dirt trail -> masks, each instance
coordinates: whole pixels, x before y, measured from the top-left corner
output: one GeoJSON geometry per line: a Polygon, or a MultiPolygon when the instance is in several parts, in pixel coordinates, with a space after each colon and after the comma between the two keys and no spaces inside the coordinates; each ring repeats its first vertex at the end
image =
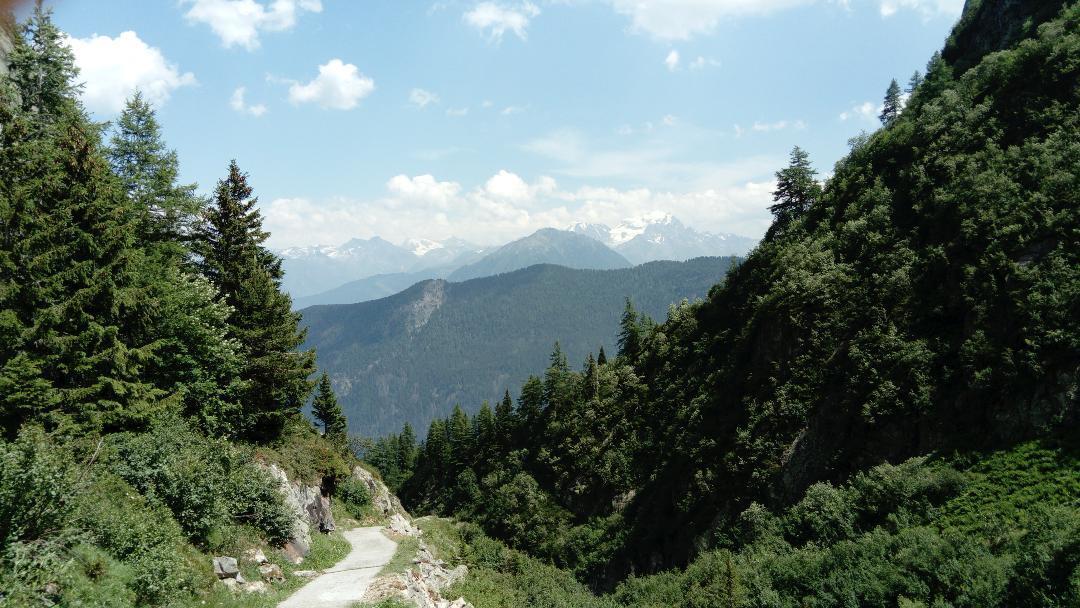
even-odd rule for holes
{"type": "Polygon", "coordinates": [[[397,544],[384,535],[381,527],[362,527],[343,532],[343,536],[353,547],[345,558],[301,588],[280,604],[277,608],[346,608],[363,597],[368,587],[378,574],[380,570],[395,554],[397,544]]]}

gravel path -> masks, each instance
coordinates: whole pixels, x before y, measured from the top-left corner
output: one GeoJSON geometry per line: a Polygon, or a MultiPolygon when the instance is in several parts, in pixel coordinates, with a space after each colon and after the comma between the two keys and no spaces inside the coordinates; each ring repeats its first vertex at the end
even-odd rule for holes
{"type": "Polygon", "coordinates": [[[381,569],[395,554],[397,544],[382,533],[382,527],[357,528],[343,532],[343,536],[353,547],[344,559],[301,588],[280,604],[277,608],[346,608],[363,597],[368,587],[381,569]]]}

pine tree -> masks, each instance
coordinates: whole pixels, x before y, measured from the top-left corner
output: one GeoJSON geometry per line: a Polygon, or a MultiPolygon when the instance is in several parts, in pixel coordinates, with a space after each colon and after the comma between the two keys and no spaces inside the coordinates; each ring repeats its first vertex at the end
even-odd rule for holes
{"type": "Polygon", "coordinates": [[[620,329],[618,339],[619,350],[618,355],[631,361],[635,360],[640,351],[641,345],[641,329],[639,323],[639,316],[630,299],[626,297],[624,311],[620,323],[620,329]]]}
{"type": "Polygon", "coordinates": [[[348,433],[347,422],[334,393],[328,375],[324,372],[320,377],[312,407],[312,412],[315,418],[322,424],[325,437],[338,445],[344,445],[348,433]]]}
{"type": "Polygon", "coordinates": [[[403,479],[409,477],[412,473],[416,465],[417,449],[415,432],[410,424],[407,421],[403,426],[402,430],[398,437],[398,452],[397,457],[399,468],[402,474],[403,479]]]}
{"type": "Polygon", "coordinates": [[[885,95],[882,112],[879,117],[883,125],[889,125],[899,116],[902,109],[901,90],[897,81],[894,78],[890,83],[885,95]]]}
{"type": "Polygon", "coordinates": [[[15,403],[8,397],[2,417],[4,427],[10,432],[31,414],[46,424],[56,423],[59,415],[91,428],[125,428],[143,423],[162,394],[141,378],[142,363],[152,355],[152,345],[134,340],[133,329],[139,325],[140,305],[138,262],[142,254],[136,243],[135,213],[103,159],[97,128],[90,123],[71,96],[75,89],[60,80],[75,75],[70,52],[61,42],[47,12],[38,8],[26,30],[31,42],[16,40],[12,69],[31,73],[12,72],[17,91],[7,90],[0,105],[0,176],[0,347],[0,376],[14,393],[41,395],[35,403],[15,403]],[[39,378],[30,383],[29,371],[37,369],[39,378]],[[16,100],[37,99],[26,108],[16,100]]]}
{"type": "Polygon", "coordinates": [[[181,243],[190,234],[202,204],[194,193],[195,185],[178,185],[179,165],[176,153],[165,146],[154,109],[138,91],[127,101],[125,108],[116,121],[109,151],[109,160],[115,174],[119,177],[128,196],[143,213],[141,234],[173,255],[182,255],[186,253],[181,243]]]}
{"type": "Polygon", "coordinates": [[[522,386],[519,402],[518,410],[521,421],[521,425],[524,429],[530,427],[537,423],[544,409],[544,389],[542,380],[535,376],[530,376],[522,386]]]}
{"type": "Polygon", "coordinates": [[[81,88],[77,83],[78,70],[71,50],[64,41],[64,34],[52,21],[52,9],[45,9],[39,1],[32,14],[22,27],[21,36],[17,37],[9,58],[10,79],[19,93],[17,97],[22,111],[33,117],[38,125],[50,124],[63,114],[74,111],[78,106],[76,97],[81,88]]]}
{"type": "Polygon", "coordinates": [[[281,261],[262,245],[268,236],[262,229],[260,216],[246,176],[234,161],[230,163],[229,176],[218,183],[213,202],[197,235],[194,248],[201,257],[199,267],[217,288],[223,299],[233,310],[229,320],[230,335],[239,343],[245,364],[240,377],[248,384],[243,401],[245,418],[242,422],[244,432],[254,439],[269,439],[278,435],[286,420],[299,412],[312,387],[308,378],[314,372],[314,351],[297,352],[307,333],[299,329],[300,314],[291,311],[291,298],[280,291],[281,261]]]}
{"type": "Polygon", "coordinates": [[[820,198],[821,188],[816,179],[816,172],[811,166],[808,153],[797,146],[791,151],[789,166],[776,173],[777,187],[773,194],[774,204],[769,208],[774,216],[774,222],[769,231],[770,236],[784,229],[808,210],[820,198]]]}
{"type": "Polygon", "coordinates": [[[509,390],[505,391],[503,399],[496,405],[494,417],[495,417],[495,429],[496,439],[502,451],[508,452],[512,444],[516,430],[516,422],[513,402],[509,390]]]}
{"type": "Polygon", "coordinates": [[[599,350],[596,362],[598,363],[596,364],[602,366],[607,363],[607,359],[605,351],[602,345],[599,348],[599,350]]]}
{"type": "Polygon", "coordinates": [[[461,470],[471,465],[471,458],[474,446],[472,430],[468,417],[459,405],[455,405],[452,413],[446,424],[448,443],[451,451],[453,468],[450,479],[454,478],[461,470]]]}
{"type": "Polygon", "coordinates": [[[905,92],[909,95],[913,95],[922,83],[923,81],[923,76],[917,69],[913,74],[909,81],[905,92]]]}
{"type": "Polygon", "coordinates": [[[582,378],[583,384],[583,393],[586,400],[593,400],[598,396],[599,390],[599,379],[598,366],[596,361],[590,352],[587,358],[584,368],[584,373],[582,378]]]}

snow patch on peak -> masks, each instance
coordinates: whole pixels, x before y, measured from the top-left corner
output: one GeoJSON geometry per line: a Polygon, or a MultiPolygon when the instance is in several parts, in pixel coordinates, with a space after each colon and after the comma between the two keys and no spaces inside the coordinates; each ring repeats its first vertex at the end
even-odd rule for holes
{"type": "Polygon", "coordinates": [[[614,228],[610,232],[610,245],[617,246],[623,244],[644,233],[650,226],[657,225],[669,225],[676,221],[671,214],[661,211],[653,211],[634,218],[628,219],[614,228]]]}
{"type": "Polygon", "coordinates": [[[410,239],[405,241],[402,246],[413,253],[416,257],[422,257],[434,250],[446,248],[444,244],[427,239],[417,238],[419,239],[410,239]]]}

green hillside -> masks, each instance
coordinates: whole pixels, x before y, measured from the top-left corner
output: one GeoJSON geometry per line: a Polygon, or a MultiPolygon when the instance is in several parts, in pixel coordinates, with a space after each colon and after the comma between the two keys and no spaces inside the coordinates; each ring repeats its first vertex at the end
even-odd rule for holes
{"type": "Polygon", "coordinates": [[[543,365],[556,340],[575,362],[604,345],[610,352],[618,347],[615,338],[624,301],[628,296],[646,313],[662,319],[668,307],[684,298],[701,298],[733,266],[734,258],[700,258],[686,262],[655,262],[628,269],[608,270],[579,270],[549,265],[540,265],[505,274],[458,283],[426,280],[392,297],[350,305],[318,306],[303,310],[303,321],[309,331],[307,344],[319,351],[320,365],[330,373],[354,432],[376,436],[396,431],[406,422],[423,429],[434,418],[446,415],[457,402],[473,409],[484,400],[495,400],[508,389],[520,385],[530,371],[543,365]]]}
{"type": "Polygon", "coordinates": [[[416,509],[465,516],[518,548],[568,569],[596,588],[609,589],[627,576],[694,564],[685,572],[627,582],[618,589],[645,597],[664,586],[655,606],[1073,606],[1080,603],[1080,559],[1075,536],[1080,516],[1075,460],[1080,358],[1080,117],[1080,7],[1075,2],[970,1],[943,54],[932,58],[904,107],[895,92],[881,130],[851,141],[851,150],[821,186],[799,149],[778,176],[774,224],[760,246],[700,303],[681,307],[656,326],[625,318],[618,357],[602,364],[554,354],[546,371],[525,383],[518,399],[469,418],[459,412],[432,425],[414,467],[397,471],[407,500],[416,509]]]}

